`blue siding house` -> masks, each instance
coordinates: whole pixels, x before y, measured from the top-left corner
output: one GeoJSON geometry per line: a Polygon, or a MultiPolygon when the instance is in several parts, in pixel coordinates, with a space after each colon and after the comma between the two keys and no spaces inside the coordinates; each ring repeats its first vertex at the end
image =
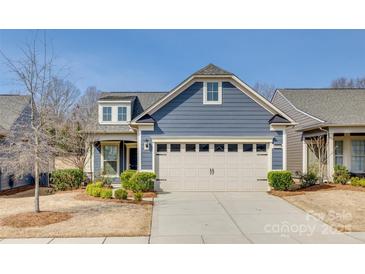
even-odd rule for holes
{"type": "Polygon", "coordinates": [[[169,92],[104,92],[99,100],[98,109],[98,123],[94,130],[95,140],[90,146],[89,155],[92,160],[88,168],[93,177],[108,176],[118,180],[120,173],[127,169],[133,169],[156,172],[157,176],[155,187],[157,191],[265,191],[268,187],[266,177],[268,171],[286,169],[286,128],[295,124],[292,119],[256,92],[233,74],[214,65],[209,64],[189,77],[169,92]]]}

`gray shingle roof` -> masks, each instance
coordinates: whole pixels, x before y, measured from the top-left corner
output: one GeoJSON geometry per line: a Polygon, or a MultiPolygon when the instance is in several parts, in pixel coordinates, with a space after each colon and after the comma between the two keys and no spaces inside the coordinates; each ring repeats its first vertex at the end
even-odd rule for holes
{"type": "Polygon", "coordinates": [[[106,100],[134,100],[133,108],[132,119],[137,116],[141,113],[168,93],[169,92],[143,92],[137,91],[135,92],[102,92],[100,99],[101,101],[106,100]]]}
{"type": "Polygon", "coordinates": [[[30,97],[25,95],[0,95],[0,131],[9,131],[14,123],[19,117],[26,106],[30,104],[30,97]]]}
{"type": "Polygon", "coordinates": [[[217,65],[212,64],[208,64],[208,65],[194,73],[193,75],[233,75],[232,73],[225,70],[216,66],[217,65]]]}
{"type": "Polygon", "coordinates": [[[365,105],[365,89],[280,89],[279,91],[298,109],[318,118],[322,120],[327,124],[350,125],[361,124],[365,124],[365,115],[364,111],[365,105]]]}

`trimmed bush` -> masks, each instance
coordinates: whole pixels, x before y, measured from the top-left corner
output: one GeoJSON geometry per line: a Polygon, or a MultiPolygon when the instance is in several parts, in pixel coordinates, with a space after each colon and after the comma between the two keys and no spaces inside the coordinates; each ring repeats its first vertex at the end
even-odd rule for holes
{"type": "Polygon", "coordinates": [[[102,188],[97,187],[93,187],[91,191],[91,196],[98,197],[100,197],[102,189],[102,188]]]}
{"type": "Polygon", "coordinates": [[[134,200],[137,201],[142,201],[143,195],[143,193],[141,192],[135,192],[134,195],[134,200]]]}
{"type": "Polygon", "coordinates": [[[365,178],[352,177],[351,180],[351,185],[354,186],[358,186],[365,187],[365,178]]]}
{"type": "Polygon", "coordinates": [[[268,174],[268,178],[269,184],[273,189],[278,190],[288,190],[293,184],[292,176],[291,172],[287,171],[270,171],[268,174]]]}
{"type": "Polygon", "coordinates": [[[117,189],[116,191],[115,189],[114,196],[117,199],[121,199],[126,200],[128,196],[128,192],[126,190],[122,189],[117,189]]]}
{"type": "Polygon", "coordinates": [[[154,182],[155,177],[156,179],[156,174],[153,172],[136,172],[129,181],[130,187],[130,189],[134,192],[146,192],[152,190],[153,190],[154,182]]]}
{"type": "Polygon", "coordinates": [[[79,169],[59,169],[61,170],[56,170],[51,173],[51,183],[52,187],[56,190],[61,190],[61,191],[79,188],[84,179],[85,179],[83,171],[79,169]]]}
{"type": "Polygon", "coordinates": [[[89,196],[90,194],[91,196],[92,190],[94,187],[94,185],[92,184],[88,184],[86,187],[86,192],[89,196]]]}
{"type": "Polygon", "coordinates": [[[335,171],[333,175],[333,179],[334,183],[338,184],[339,183],[343,184],[343,185],[347,184],[350,179],[350,174],[346,167],[344,166],[336,165],[335,167],[335,171]]]}
{"type": "Polygon", "coordinates": [[[318,178],[316,174],[317,173],[312,172],[308,172],[308,173],[303,175],[301,178],[301,187],[308,187],[313,185],[317,182],[318,178]]]}
{"type": "Polygon", "coordinates": [[[95,187],[99,187],[100,188],[104,187],[104,183],[102,181],[98,181],[93,184],[95,187]]]}
{"type": "Polygon", "coordinates": [[[120,176],[122,187],[127,190],[131,190],[130,179],[138,172],[135,170],[127,170],[123,172],[122,172],[120,176]]]}
{"type": "Polygon", "coordinates": [[[108,188],[102,188],[100,193],[100,197],[104,199],[111,199],[112,197],[112,189],[108,188]]]}

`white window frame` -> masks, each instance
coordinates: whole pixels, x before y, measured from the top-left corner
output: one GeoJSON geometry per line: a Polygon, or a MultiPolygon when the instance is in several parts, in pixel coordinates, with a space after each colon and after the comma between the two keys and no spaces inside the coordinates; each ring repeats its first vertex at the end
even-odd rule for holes
{"type": "Polygon", "coordinates": [[[344,141],[342,140],[334,140],[334,164],[337,165],[336,162],[336,158],[341,157],[342,159],[342,166],[344,166],[344,141]],[[336,151],[336,142],[341,142],[342,144],[342,154],[337,154],[336,151]]]}
{"type": "Polygon", "coordinates": [[[102,115],[101,113],[102,117],[102,121],[105,122],[111,122],[112,120],[112,113],[113,111],[111,106],[103,106],[102,109],[102,115]],[[110,120],[104,120],[104,109],[110,109],[110,120]]]}
{"type": "Polygon", "coordinates": [[[99,107],[98,105],[99,113],[99,124],[105,124],[103,125],[112,124],[128,124],[131,120],[131,102],[129,101],[99,101],[99,107]],[[111,107],[112,109],[112,117],[111,121],[104,121],[103,118],[103,108],[105,107],[111,107]],[[118,107],[126,107],[126,120],[124,121],[119,121],[118,118],[118,107]]]}
{"type": "Polygon", "coordinates": [[[127,117],[128,109],[126,106],[117,106],[117,118],[118,122],[125,122],[127,121],[127,117]],[[124,117],[125,114],[125,119],[121,120],[120,121],[119,116],[120,112],[119,114],[119,109],[124,109],[125,111],[125,113],[122,113],[124,117]]]}
{"type": "Polygon", "coordinates": [[[104,148],[106,145],[110,145],[117,146],[117,174],[113,175],[101,175],[103,176],[113,178],[119,177],[120,171],[120,142],[102,142],[101,145],[101,174],[103,174],[104,170],[104,148]]]}
{"type": "Polygon", "coordinates": [[[217,105],[222,104],[222,82],[220,81],[210,80],[212,81],[205,81],[203,84],[203,104],[208,105],[217,105]],[[208,101],[208,93],[207,84],[210,83],[218,83],[218,100],[216,101],[208,101]]]}
{"type": "Polygon", "coordinates": [[[356,141],[360,141],[365,142],[365,140],[363,139],[352,139],[351,142],[351,171],[355,173],[361,173],[365,172],[365,170],[356,170],[354,169],[353,158],[356,157],[365,157],[365,154],[361,155],[357,155],[355,156],[353,152],[353,142],[356,141]]]}

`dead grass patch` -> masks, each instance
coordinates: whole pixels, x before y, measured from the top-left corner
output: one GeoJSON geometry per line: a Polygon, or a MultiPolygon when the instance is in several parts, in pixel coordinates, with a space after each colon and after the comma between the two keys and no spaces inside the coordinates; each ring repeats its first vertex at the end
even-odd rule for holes
{"type": "Polygon", "coordinates": [[[2,219],[0,223],[3,226],[8,226],[17,228],[36,227],[40,227],[65,221],[71,218],[73,216],[69,213],[65,212],[60,212],[44,211],[38,213],[32,212],[28,212],[11,215],[2,219]]]}
{"type": "Polygon", "coordinates": [[[365,191],[356,191],[344,190],[334,187],[336,188],[319,191],[308,191],[305,195],[287,196],[282,198],[294,205],[317,217],[333,227],[340,231],[350,231],[365,232],[365,191]]]}

